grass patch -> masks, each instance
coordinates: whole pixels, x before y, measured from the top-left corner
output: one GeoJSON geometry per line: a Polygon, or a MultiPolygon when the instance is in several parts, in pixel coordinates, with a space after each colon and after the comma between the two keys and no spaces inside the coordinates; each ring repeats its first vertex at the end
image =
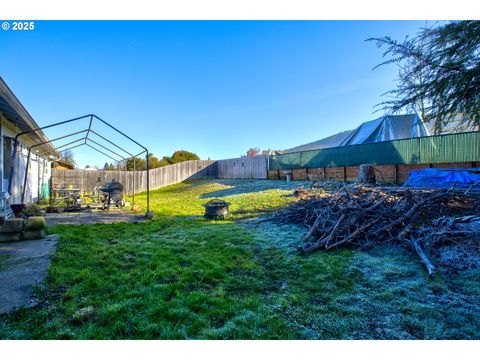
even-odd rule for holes
{"type": "MultiPolygon", "coordinates": [[[[47,280],[47,290],[38,289],[42,302],[39,307],[0,316],[0,338],[84,339],[321,339],[382,338],[402,339],[419,338],[478,338],[480,332],[478,283],[480,273],[476,271],[430,281],[414,257],[387,248],[374,254],[344,250],[301,256],[292,252],[304,229],[294,226],[254,222],[252,218],[294,201],[290,191],[299,183],[264,181],[203,180],[179,184],[151,192],[151,208],[156,214],[156,220],[144,223],[123,223],[107,225],[58,226],[50,230],[62,235],[47,280]],[[203,218],[203,204],[214,197],[221,197],[231,203],[231,214],[225,221],[210,221],[203,218]]],[[[145,195],[140,195],[137,201],[145,203],[145,195]]]]}

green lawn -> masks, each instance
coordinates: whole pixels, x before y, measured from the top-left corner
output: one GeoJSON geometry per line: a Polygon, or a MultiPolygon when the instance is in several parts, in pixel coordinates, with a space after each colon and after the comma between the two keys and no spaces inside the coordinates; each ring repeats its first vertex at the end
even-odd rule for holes
{"type": "MultiPolygon", "coordinates": [[[[24,310],[0,318],[0,338],[103,339],[343,339],[480,338],[480,270],[449,276],[440,274],[435,281],[429,280],[416,258],[392,248],[379,249],[374,254],[344,250],[301,256],[292,250],[299,240],[304,230],[298,227],[253,221],[255,217],[295,199],[289,195],[298,182],[203,180],[170,186],[152,193],[152,209],[156,214],[155,220],[144,223],[80,226],[58,226],[49,230],[62,235],[47,281],[47,289],[38,291],[44,303],[36,309],[24,310]],[[222,197],[231,203],[231,217],[223,221],[210,221],[203,219],[203,204],[213,197],[222,197]]],[[[137,200],[145,203],[144,195],[137,200]]]]}

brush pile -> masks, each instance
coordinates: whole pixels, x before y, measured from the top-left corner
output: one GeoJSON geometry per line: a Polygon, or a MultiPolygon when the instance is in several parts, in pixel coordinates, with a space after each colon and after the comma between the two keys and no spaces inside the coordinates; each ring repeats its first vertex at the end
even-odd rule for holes
{"type": "MultiPolygon", "coordinates": [[[[448,190],[415,190],[399,188],[382,188],[353,185],[330,193],[320,193],[313,191],[307,196],[302,190],[302,195],[298,201],[276,216],[278,221],[305,225],[309,230],[302,240],[306,243],[299,249],[307,254],[317,250],[327,250],[347,246],[364,249],[369,248],[381,243],[399,243],[413,249],[433,276],[435,268],[423,249],[423,244],[428,244],[429,253],[435,253],[453,233],[463,238],[471,237],[473,233],[461,232],[451,227],[446,230],[431,222],[438,218],[444,216],[472,213],[480,209],[480,194],[448,190]],[[418,225],[433,224],[419,232],[418,225]],[[436,231],[438,236],[432,237],[436,231]]],[[[470,229],[474,232],[480,231],[480,227],[470,229]]]]}
{"type": "Polygon", "coordinates": [[[432,221],[431,224],[422,226],[416,232],[416,236],[427,254],[431,255],[434,261],[448,271],[459,271],[480,266],[480,216],[470,215],[461,217],[443,216],[432,221]]]}

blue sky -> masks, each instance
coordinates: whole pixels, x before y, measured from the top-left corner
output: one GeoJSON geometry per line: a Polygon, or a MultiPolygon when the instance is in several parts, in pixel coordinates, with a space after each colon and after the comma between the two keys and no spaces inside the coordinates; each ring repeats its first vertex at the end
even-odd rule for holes
{"type": "MultiPolygon", "coordinates": [[[[0,31],[0,74],[39,124],[44,125],[90,113],[96,114],[144,144],[157,156],[169,155],[176,150],[183,149],[195,152],[202,158],[218,159],[239,156],[252,147],[284,149],[317,140],[340,131],[354,128],[362,122],[383,115],[375,112],[374,105],[381,101],[381,94],[392,88],[397,69],[392,65],[371,71],[382,59],[382,52],[372,43],[365,42],[366,38],[388,35],[398,39],[415,34],[425,21],[155,21],[36,21],[34,31],[0,31]]],[[[88,150],[74,152],[78,165],[83,167],[87,164],[101,166],[110,159],[88,150]]],[[[46,132],[52,138],[75,128],[69,127],[46,132]]],[[[123,140],[115,139],[121,144],[127,146],[123,140]]]]}

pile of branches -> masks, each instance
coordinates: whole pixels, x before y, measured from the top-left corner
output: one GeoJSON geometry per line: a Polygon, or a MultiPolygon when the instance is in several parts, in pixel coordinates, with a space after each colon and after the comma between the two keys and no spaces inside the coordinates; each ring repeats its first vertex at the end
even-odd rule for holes
{"type": "Polygon", "coordinates": [[[459,271],[480,266],[480,216],[470,215],[458,217],[443,216],[434,220],[430,224],[420,227],[416,232],[416,236],[418,241],[435,262],[447,271],[459,271]]]}
{"type": "Polygon", "coordinates": [[[425,224],[441,216],[463,213],[480,209],[480,194],[449,190],[414,190],[399,188],[381,188],[361,186],[354,186],[330,193],[313,193],[309,196],[302,196],[298,201],[276,216],[277,221],[293,223],[305,225],[309,230],[303,238],[305,244],[298,249],[307,254],[317,250],[327,250],[347,246],[365,249],[380,243],[396,242],[414,249],[428,270],[429,274],[433,276],[435,269],[418,240],[417,225],[425,224]]]}

